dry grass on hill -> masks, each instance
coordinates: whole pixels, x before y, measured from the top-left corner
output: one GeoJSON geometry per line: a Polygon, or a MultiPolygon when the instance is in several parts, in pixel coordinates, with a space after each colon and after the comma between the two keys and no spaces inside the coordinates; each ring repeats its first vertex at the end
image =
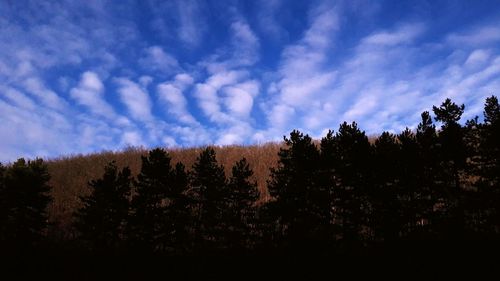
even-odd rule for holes
{"type": "MultiPolygon", "coordinates": [[[[79,155],[60,158],[47,161],[49,172],[51,176],[50,184],[53,188],[52,192],[53,200],[49,207],[49,220],[62,230],[69,226],[73,212],[80,207],[79,196],[86,195],[89,191],[87,183],[102,176],[106,164],[114,160],[119,168],[129,166],[134,176],[140,171],[141,161],[141,155],[146,155],[148,150],[141,148],[130,148],[120,152],[104,152],[87,155],[79,155]]],[[[281,145],[280,143],[268,143],[263,145],[243,146],[230,146],[214,147],[218,162],[225,167],[226,175],[230,177],[232,165],[245,156],[254,172],[254,177],[261,192],[261,200],[266,201],[268,197],[266,186],[266,181],[269,175],[269,168],[275,166],[278,158],[277,154],[281,145]]],[[[181,162],[190,170],[196,158],[205,147],[178,149],[168,149],[169,154],[172,158],[172,164],[181,162]]]]}

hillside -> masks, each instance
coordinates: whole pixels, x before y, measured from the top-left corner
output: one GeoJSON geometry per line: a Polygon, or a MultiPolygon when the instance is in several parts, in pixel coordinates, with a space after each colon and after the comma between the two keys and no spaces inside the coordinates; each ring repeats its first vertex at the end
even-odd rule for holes
{"type": "MultiPolygon", "coordinates": [[[[147,155],[148,150],[144,148],[130,148],[123,151],[113,152],[104,152],[86,155],[75,155],[48,160],[47,165],[51,178],[49,183],[53,188],[51,192],[53,199],[48,208],[49,221],[56,225],[56,229],[63,230],[69,225],[74,211],[80,207],[79,196],[88,195],[89,190],[87,183],[102,176],[105,165],[112,161],[116,161],[117,166],[121,168],[127,166],[131,169],[133,176],[137,175],[141,166],[141,156],[147,155]]],[[[266,181],[269,176],[269,168],[275,166],[278,159],[279,143],[267,143],[262,145],[242,146],[237,145],[229,146],[213,146],[216,153],[217,161],[225,167],[225,172],[229,175],[232,165],[243,157],[247,159],[254,173],[253,178],[257,183],[261,193],[260,200],[265,202],[269,197],[266,186],[266,181]]],[[[171,149],[167,150],[172,158],[172,163],[182,162],[189,171],[200,152],[205,148],[171,149]]]]}

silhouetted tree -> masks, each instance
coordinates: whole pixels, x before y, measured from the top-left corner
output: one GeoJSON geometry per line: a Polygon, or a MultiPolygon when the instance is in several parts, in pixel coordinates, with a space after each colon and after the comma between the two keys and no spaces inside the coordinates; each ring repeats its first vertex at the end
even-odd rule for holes
{"type": "Polygon", "coordinates": [[[200,153],[193,166],[190,176],[191,191],[196,203],[196,209],[195,211],[197,218],[195,222],[195,240],[196,246],[206,250],[212,250],[224,248],[224,241],[225,223],[224,219],[227,209],[227,203],[229,199],[229,195],[223,166],[217,163],[215,152],[212,148],[208,147],[200,153]]]}
{"type": "Polygon", "coordinates": [[[479,178],[478,184],[481,197],[477,200],[477,204],[481,207],[482,213],[482,217],[485,217],[484,225],[488,230],[488,232],[498,234],[500,233],[500,212],[499,208],[500,204],[500,106],[496,96],[491,96],[486,99],[484,110],[484,124],[481,128],[478,169],[476,174],[479,178]]]}
{"type": "Polygon", "coordinates": [[[99,251],[113,251],[121,246],[123,239],[129,212],[129,198],[132,180],[130,169],[126,167],[119,171],[114,162],[107,164],[102,178],[90,181],[88,185],[91,189],[90,195],[79,198],[84,205],[75,213],[75,226],[79,232],[83,240],[89,242],[92,249],[99,251]]]}
{"type": "Polygon", "coordinates": [[[191,212],[191,206],[192,202],[188,195],[189,181],[188,175],[183,164],[179,162],[177,163],[173,172],[173,180],[172,185],[167,194],[169,201],[166,211],[166,215],[170,223],[168,229],[169,236],[167,238],[170,249],[175,253],[185,253],[190,250],[192,245],[190,245],[191,235],[193,219],[191,212]]]}
{"type": "Polygon", "coordinates": [[[373,212],[372,227],[375,232],[376,238],[381,239],[386,242],[393,243],[399,238],[399,232],[401,231],[403,221],[401,211],[401,203],[400,199],[401,191],[401,186],[399,180],[400,156],[400,148],[395,135],[384,131],[376,140],[374,146],[374,188],[369,194],[373,203],[373,212]]]}
{"type": "Polygon", "coordinates": [[[131,213],[130,220],[128,224],[128,235],[131,243],[138,249],[154,251],[164,249],[169,236],[169,219],[166,215],[166,210],[168,203],[168,195],[174,187],[174,172],[170,163],[171,159],[167,152],[159,147],[150,151],[147,157],[142,155],[142,164],[140,173],[135,184],[135,195],[132,200],[131,205],[131,213]]]}
{"type": "Polygon", "coordinates": [[[460,178],[459,174],[460,170],[465,164],[465,146],[463,142],[463,131],[461,126],[458,122],[463,114],[465,106],[463,104],[459,106],[454,103],[448,98],[444,101],[440,107],[433,106],[436,121],[442,122],[441,132],[439,134],[439,138],[441,146],[441,150],[444,172],[449,171],[454,182],[456,189],[460,189],[460,178]]]}
{"type": "Polygon", "coordinates": [[[368,224],[368,217],[371,212],[371,204],[368,197],[369,188],[372,188],[372,174],[371,170],[372,150],[367,137],[364,132],[360,130],[355,122],[351,124],[344,122],[340,126],[338,131],[331,142],[332,147],[328,149],[332,155],[331,157],[335,168],[335,188],[333,191],[334,202],[333,203],[333,210],[335,224],[340,227],[340,231],[344,245],[350,245],[359,244],[363,238],[367,236],[365,231],[368,224]]]}
{"type": "Polygon", "coordinates": [[[407,235],[413,232],[417,228],[419,220],[419,207],[416,200],[419,196],[420,191],[419,176],[420,165],[419,164],[419,148],[415,134],[409,129],[409,128],[405,128],[397,137],[400,144],[401,162],[398,170],[399,174],[399,184],[401,189],[400,198],[405,227],[401,230],[403,235],[407,235]]]}
{"type": "Polygon", "coordinates": [[[290,138],[284,138],[286,147],[280,149],[279,154],[278,166],[271,169],[271,177],[268,182],[268,189],[273,200],[268,203],[268,208],[272,213],[276,223],[279,228],[274,240],[282,247],[291,247],[290,249],[302,250],[319,242],[324,231],[331,219],[327,214],[329,210],[328,206],[322,205],[329,202],[329,191],[319,184],[320,156],[318,149],[309,136],[295,130],[290,134],[290,138]]]}
{"type": "Polygon", "coordinates": [[[482,171],[481,175],[483,179],[483,185],[487,186],[491,189],[500,189],[500,106],[497,97],[491,96],[486,99],[484,111],[484,121],[485,119],[484,130],[482,136],[482,146],[481,150],[482,166],[482,171]]]}
{"type": "Polygon", "coordinates": [[[458,122],[464,111],[464,104],[459,106],[452,102],[449,98],[444,101],[440,107],[433,106],[436,121],[442,122],[442,126],[439,135],[441,166],[441,173],[445,178],[443,204],[443,216],[441,224],[447,235],[459,235],[463,233],[464,227],[464,218],[462,202],[462,191],[461,187],[460,174],[466,163],[466,147],[464,143],[464,130],[458,122]]]}
{"type": "Polygon", "coordinates": [[[243,250],[250,247],[256,242],[251,239],[256,235],[255,231],[256,223],[255,219],[256,202],[259,197],[259,193],[256,182],[252,180],[253,172],[250,168],[247,161],[244,157],[232,167],[232,173],[228,183],[230,195],[228,205],[230,216],[229,226],[227,230],[229,239],[229,247],[235,250],[243,250]]]}
{"type": "Polygon", "coordinates": [[[48,224],[47,207],[51,200],[49,193],[51,188],[48,184],[50,177],[46,166],[42,159],[38,159],[30,161],[21,158],[5,169],[0,164],[0,201],[1,205],[0,226],[0,239],[6,246],[16,248],[28,248],[36,245],[40,243],[48,224]]]}
{"type": "Polygon", "coordinates": [[[429,113],[426,111],[421,114],[421,121],[417,127],[416,137],[418,154],[416,159],[404,159],[405,162],[416,160],[416,178],[418,186],[413,195],[415,216],[412,225],[413,231],[417,227],[424,232],[429,232],[431,227],[433,212],[433,208],[435,201],[435,195],[442,187],[439,186],[442,180],[440,174],[441,171],[439,163],[439,146],[436,128],[429,113]]]}

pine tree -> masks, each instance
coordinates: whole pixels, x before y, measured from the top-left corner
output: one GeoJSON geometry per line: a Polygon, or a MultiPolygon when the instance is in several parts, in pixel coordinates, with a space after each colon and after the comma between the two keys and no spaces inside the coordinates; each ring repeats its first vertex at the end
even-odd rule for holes
{"type": "Polygon", "coordinates": [[[323,226],[328,225],[329,219],[325,217],[324,212],[328,212],[328,208],[321,206],[322,200],[329,200],[327,193],[319,184],[320,155],[318,149],[309,136],[295,130],[290,133],[290,138],[284,138],[286,148],[281,148],[278,154],[279,156],[278,166],[271,169],[271,177],[268,183],[268,190],[273,199],[269,204],[269,208],[279,228],[276,234],[276,242],[279,246],[292,247],[288,249],[302,250],[317,242],[324,230],[323,226]]]}
{"type": "Polygon", "coordinates": [[[372,186],[372,174],[371,170],[372,154],[372,150],[367,137],[364,132],[360,130],[355,122],[351,124],[344,122],[340,126],[338,131],[334,139],[334,146],[333,153],[335,161],[337,183],[333,192],[334,200],[334,219],[341,229],[342,239],[345,245],[355,245],[360,243],[363,239],[362,229],[368,225],[368,217],[371,211],[368,195],[372,186]]]}
{"type": "Polygon", "coordinates": [[[478,172],[480,178],[479,183],[480,196],[479,201],[484,212],[484,216],[487,218],[484,224],[492,234],[500,234],[500,211],[498,207],[500,203],[500,106],[496,96],[491,96],[486,99],[484,110],[484,124],[481,129],[481,141],[479,151],[480,158],[478,172]]]}
{"type": "Polygon", "coordinates": [[[138,249],[152,251],[164,249],[166,245],[163,244],[168,240],[169,233],[168,220],[166,216],[166,209],[168,197],[174,187],[174,173],[170,163],[171,159],[167,152],[163,149],[157,148],[149,152],[148,156],[141,156],[142,162],[141,171],[135,183],[135,194],[131,203],[131,215],[128,230],[130,242],[138,249]]]}
{"type": "Polygon", "coordinates": [[[450,99],[446,99],[439,108],[433,105],[436,121],[442,122],[441,132],[439,134],[439,140],[441,147],[440,151],[442,174],[446,176],[445,188],[446,200],[444,200],[443,219],[441,224],[446,235],[458,235],[462,234],[465,226],[462,202],[463,196],[460,173],[465,169],[466,159],[466,147],[464,143],[464,131],[462,127],[458,122],[463,114],[465,108],[463,104],[459,106],[451,101],[450,99]]]}
{"type": "Polygon", "coordinates": [[[177,163],[173,172],[173,178],[172,187],[167,194],[170,202],[166,210],[166,215],[170,223],[169,226],[169,234],[168,241],[171,249],[176,253],[185,253],[190,250],[191,233],[192,229],[189,228],[192,226],[193,219],[191,213],[191,206],[192,202],[188,196],[189,180],[188,175],[185,170],[185,166],[181,162],[177,163]]]}
{"type": "Polygon", "coordinates": [[[418,221],[418,213],[419,207],[417,201],[419,197],[420,188],[419,179],[420,164],[419,163],[419,148],[415,134],[408,128],[407,128],[397,136],[401,149],[401,160],[399,170],[399,183],[401,190],[400,198],[402,207],[402,212],[405,219],[404,223],[405,227],[401,231],[403,235],[409,235],[416,229],[418,221]]]}
{"type": "Polygon", "coordinates": [[[399,233],[402,228],[402,224],[401,203],[399,199],[401,194],[399,178],[400,158],[400,148],[395,135],[384,131],[376,140],[374,146],[374,164],[373,166],[375,174],[374,179],[375,184],[370,196],[372,198],[374,213],[372,221],[375,234],[378,238],[390,243],[395,242],[399,237],[399,233]]]}
{"type": "Polygon", "coordinates": [[[450,173],[456,189],[460,189],[460,179],[459,175],[460,169],[464,167],[465,163],[465,146],[463,142],[463,131],[461,126],[458,122],[463,114],[465,106],[463,104],[459,106],[452,102],[449,98],[444,101],[440,107],[433,106],[436,121],[442,122],[441,132],[439,134],[439,138],[441,147],[443,166],[444,170],[450,173]]]}
{"type": "Polygon", "coordinates": [[[219,250],[224,247],[224,235],[226,222],[223,221],[224,213],[227,209],[227,203],[229,199],[229,194],[223,165],[218,165],[215,152],[212,148],[208,147],[200,153],[193,166],[190,176],[191,191],[197,206],[195,211],[197,216],[195,230],[195,247],[201,247],[201,250],[219,250]]]}
{"type": "Polygon", "coordinates": [[[124,235],[129,212],[129,198],[132,180],[130,169],[126,167],[119,171],[114,161],[106,165],[102,178],[88,182],[91,192],[89,196],[79,198],[84,205],[75,213],[76,220],[75,225],[83,240],[88,242],[93,250],[100,251],[113,251],[118,249],[124,239],[124,235]]]}
{"type": "Polygon", "coordinates": [[[14,248],[35,246],[40,243],[48,224],[47,207],[51,200],[49,193],[51,188],[48,184],[50,177],[47,168],[42,159],[38,159],[31,161],[25,161],[22,157],[5,169],[0,166],[0,196],[2,214],[0,216],[0,239],[7,243],[6,245],[14,248]]]}
{"type": "Polygon", "coordinates": [[[255,242],[250,239],[255,235],[255,214],[255,204],[259,197],[259,193],[256,182],[252,180],[253,172],[250,168],[247,161],[244,157],[232,167],[232,173],[228,183],[230,195],[228,208],[230,213],[229,216],[230,221],[228,230],[229,242],[229,247],[235,250],[242,250],[249,247],[255,242]]]}
{"type": "Polygon", "coordinates": [[[491,189],[496,189],[500,190],[500,106],[498,100],[494,95],[486,99],[484,110],[484,118],[485,122],[482,137],[481,151],[482,165],[482,171],[481,175],[484,181],[483,185],[487,186],[491,189]]]}
{"type": "MultiPolygon", "coordinates": [[[[411,224],[414,230],[417,226],[425,233],[431,227],[433,208],[435,201],[436,193],[441,189],[438,184],[442,181],[440,176],[441,170],[439,164],[438,138],[435,126],[429,113],[426,111],[421,114],[421,122],[417,125],[416,139],[418,150],[417,159],[413,159],[417,164],[416,178],[418,187],[413,195],[414,208],[415,212],[414,220],[411,224]]],[[[412,162],[412,159],[407,160],[412,162]]]]}

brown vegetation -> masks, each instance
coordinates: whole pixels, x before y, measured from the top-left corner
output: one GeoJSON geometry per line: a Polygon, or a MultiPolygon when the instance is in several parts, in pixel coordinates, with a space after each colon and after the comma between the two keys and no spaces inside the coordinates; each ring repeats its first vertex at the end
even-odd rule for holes
{"type": "MultiPolygon", "coordinates": [[[[49,221],[56,225],[56,229],[65,230],[70,224],[73,212],[80,207],[79,196],[88,195],[87,183],[91,180],[102,176],[105,165],[114,160],[119,168],[129,166],[134,176],[138,174],[141,164],[141,156],[147,154],[148,150],[144,148],[128,148],[119,152],[104,152],[86,155],[77,155],[58,158],[47,161],[49,172],[51,176],[52,195],[53,199],[49,207],[49,221]]],[[[262,145],[242,146],[238,145],[214,147],[217,154],[217,161],[225,167],[226,175],[230,175],[233,164],[245,156],[254,172],[254,177],[261,193],[260,200],[265,202],[269,197],[266,186],[266,181],[269,176],[269,168],[275,165],[278,158],[277,154],[281,145],[280,143],[267,143],[262,145]]],[[[189,171],[197,156],[204,148],[199,147],[195,148],[186,148],[168,149],[173,163],[182,162],[189,171]]]]}

